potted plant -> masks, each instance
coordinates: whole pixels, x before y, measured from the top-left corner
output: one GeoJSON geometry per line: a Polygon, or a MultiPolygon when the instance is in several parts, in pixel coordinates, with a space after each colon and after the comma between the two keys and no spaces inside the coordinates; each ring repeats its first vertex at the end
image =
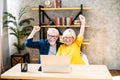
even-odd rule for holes
{"type": "Polygon", "coordinates": [[[26,18],[24,19],[23,17],[25,13],[26,15],[25,9],[28,7],[23,7],[25,8],[21,8],[19,12],[18,19],[16,19],[16,17],[10,13],[8,12],[4,12],[3,19],[3,25],[4,27],[8,27],[12,32],[10,32],[10,35],[14,35],[17,39],[17,44],[16,41],[13,45],[16,47],[17,51],[16,53],[19,54],[21,54],[21,51],[25,49],[24,43],[22,43],[25,36],[29,35],[32,29],[32,26],[31,21],[35,21],[34,20],[33,18],[26,18]],[[9,25],[11,22],[13,26],[9,25]]]}
{"type": "Polygon", "coordinates": [[[31,24],[34,19],[32,18],[23,18],[26,13],[25,10],[27,7],[23,7],[25,8],[21,8],[19,12],[18,18],[13,15],[12,14],[8,12],[4,12],[3,19],[3,27],[7,27],[11,30],[10,35],[12,35],[16,37],[17,38],[17,42],[13,43],[13,44],[17,50],[17,52],[15,54],[11,55],[11,66],[13,66],[20,62],[20,63],[23,62],[21,63],[26,62],[30,62],[29,57],[29,53],[22,52],[25,50],[24,41],[23,43],[25,36],[29,35],[32,29],[32,24],[31,24]]]}

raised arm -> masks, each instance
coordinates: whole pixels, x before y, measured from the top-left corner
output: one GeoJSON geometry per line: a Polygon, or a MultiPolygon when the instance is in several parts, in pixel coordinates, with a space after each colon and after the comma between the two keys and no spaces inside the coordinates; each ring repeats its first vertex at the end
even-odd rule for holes
{"type": "Polygon", "coordinates": [[[40,30],[40,27],[38,26],[34,26],[32,31],[28,37],[27,39],[33,38],[36,33],[40,30]]]}
{"type": "Polygon", "coordinates": [[[85,27],[85,22],[86,24],[85,17],[83,15],[79,15],[79,18],[81,23],[79,35],[82,36],[84,35],[85,27]]]}

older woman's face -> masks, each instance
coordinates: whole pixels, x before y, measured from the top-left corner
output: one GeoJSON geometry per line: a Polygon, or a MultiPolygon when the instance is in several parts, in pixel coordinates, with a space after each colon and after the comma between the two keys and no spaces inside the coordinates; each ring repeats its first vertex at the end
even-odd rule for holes
{"type": "Polygon", "coordinates": [[[63,39],[64,44],[68,45],[67,46],[71,45],[74,41],[74,40],[73,36],[69,35],[70,36],[64,36],[63,39]]]}
{"type": "Polygon", "coordinates": [[[56,45],[56,40],[57,42],[58,37],[57,33],[54,31],[52,31],[48,33],[47,36],[48,41],[52,47],[53,46],[56,45]]]}

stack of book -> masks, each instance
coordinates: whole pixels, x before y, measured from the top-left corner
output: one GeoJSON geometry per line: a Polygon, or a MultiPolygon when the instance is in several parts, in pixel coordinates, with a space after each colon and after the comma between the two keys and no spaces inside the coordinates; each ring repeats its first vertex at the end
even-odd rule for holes
{"type": "Polygon", "coordinates": [[[56,17],[55,24],[58,25],[72,25],[72,17],[56,17]]]}
{"type": "Polygon", "coordinates": [[[61,8],[62,6],[62,0],[55,0],[55,8],[61,8]]]}

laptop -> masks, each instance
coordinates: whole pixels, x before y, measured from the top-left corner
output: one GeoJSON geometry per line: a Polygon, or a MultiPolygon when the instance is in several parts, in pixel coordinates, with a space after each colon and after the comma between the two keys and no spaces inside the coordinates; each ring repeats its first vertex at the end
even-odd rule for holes
{"type": "Polygon", "coordinates": [[[52,72],[63,73],[67,73],[71,72],[72,68],[70,66],[70,57],[68,56],[63,56],[49,55],[40,55],[41,61],[41,66],[42,72],[52,72]]]}

